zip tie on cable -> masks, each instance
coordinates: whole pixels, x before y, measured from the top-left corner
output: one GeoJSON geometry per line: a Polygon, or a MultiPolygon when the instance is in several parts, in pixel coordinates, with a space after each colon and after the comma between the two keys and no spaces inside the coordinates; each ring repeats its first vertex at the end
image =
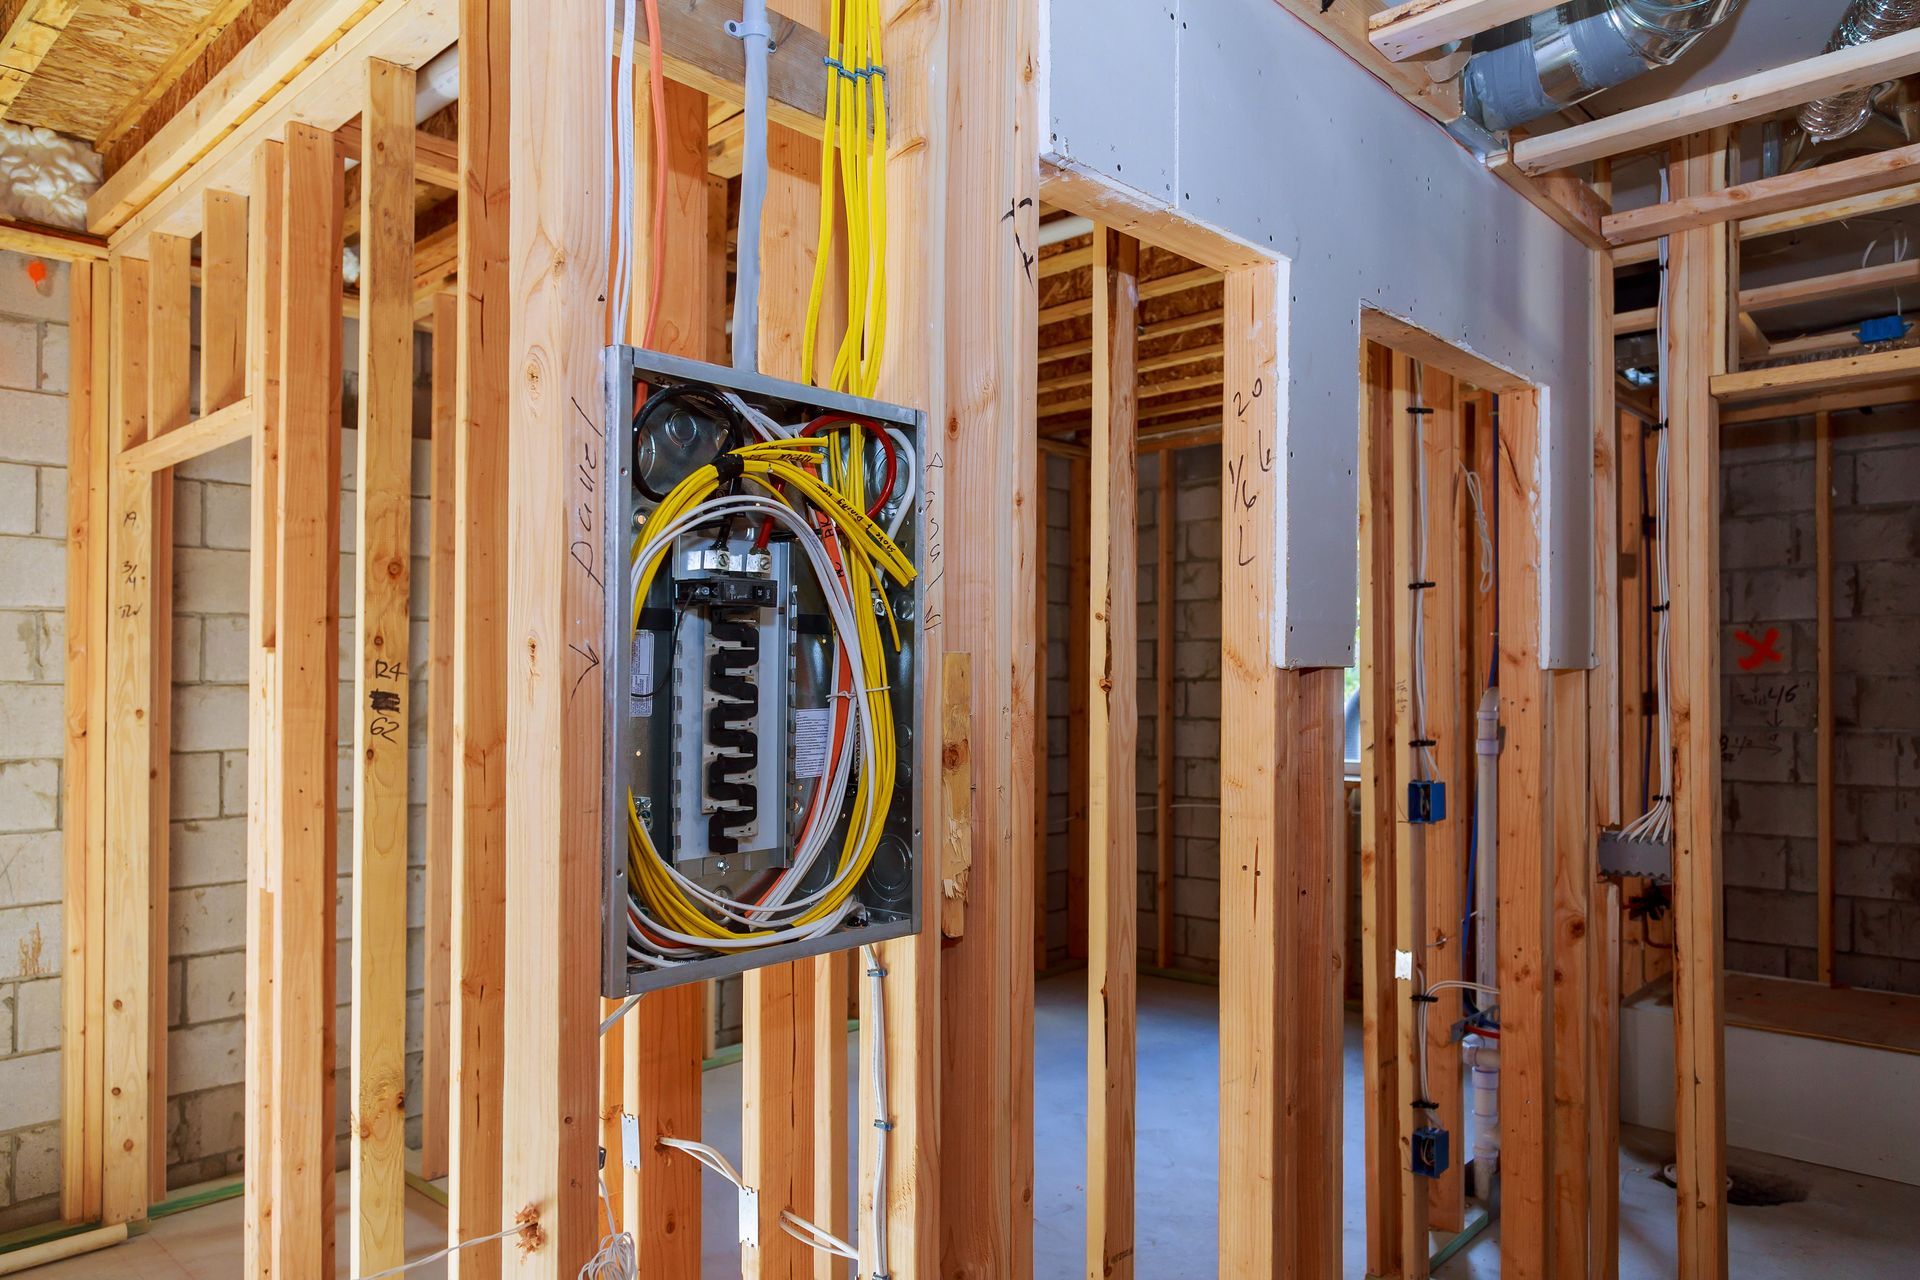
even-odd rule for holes
{"type": "Polygon", "coordinates": [[[1669,425],[1668,421],[1663,419],[1656,423],[1650,424],[1644,430],[1649,434],[1655,434],[1666,430],[1669,425]]]}
{"type": "Polygon", "coordinates": [[[1436,583],[1432,581],[1416,581],[1408,583],[1408,589],[1414,591],[1432,589],[1436,588],[1436,583]]]}
{"type": "Polygon", "coordinates": [[[1412,415],[1419,416],[1423,416],[1432,415],[1435,411],[1433,408],[1420,406],[1409,406],[1407,412],[1412,415]]]}
{"type": "Polygon", "coordinates": [[[886,1132],[891,1132],[895,1129],[895,1125],[890,1121],[876,1118],[873,1122],[873,1126],[877,1129],[886,1132]]]}
{"type": "Polygon", "coordinates": [[[1421,748],[1434,747],[1439,745],[1438,740],[1434,739],[1415,739],[1410,741],[1409,746],[1413,748],[1421,748]]]}
{"type": "Polygon", "coordinates": [[[1670,608],[1671,602],[1665,602],[1660,604],[1649,607],[1649,612],[1654,613],[1666,613],[1670,608]]]}
{"type": "Polygon", "coordinates": [[[1428,993],[1414,993],[1409,997],[1414,1003],[1425,1004],[1431,1004],[1438,1003],[1440,997],[1434,994],[1428,993]]]}

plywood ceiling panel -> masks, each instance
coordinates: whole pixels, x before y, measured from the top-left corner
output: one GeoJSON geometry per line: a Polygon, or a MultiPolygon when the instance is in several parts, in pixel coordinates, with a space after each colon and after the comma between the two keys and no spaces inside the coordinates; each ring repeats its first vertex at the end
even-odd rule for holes
{"type": "Polygon", "coordinates": [[[116,119],[127,105],[144,93],[222,4],[220,0],[85,0],[7,115],[11,121],[45,126],[92,141],[116,119]]]}

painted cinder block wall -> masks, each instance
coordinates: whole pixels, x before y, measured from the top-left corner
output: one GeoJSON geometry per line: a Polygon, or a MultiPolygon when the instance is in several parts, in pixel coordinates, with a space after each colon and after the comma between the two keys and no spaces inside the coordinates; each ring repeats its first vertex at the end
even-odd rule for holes
{"type": "MultiPolygon", "coordinates": [[[[1726,958],[1729,969],[1802,979],[1817,978],[1816,755],[1818,665],[1813,422],[1806,419],[1722,433],[1723,767],[1726,958]]],[[[1835,977],[1848,985],[1920,993],[1920,411],[1910,407],[1834,416],[1832,433],[1835,782],[1835,977]]]]}

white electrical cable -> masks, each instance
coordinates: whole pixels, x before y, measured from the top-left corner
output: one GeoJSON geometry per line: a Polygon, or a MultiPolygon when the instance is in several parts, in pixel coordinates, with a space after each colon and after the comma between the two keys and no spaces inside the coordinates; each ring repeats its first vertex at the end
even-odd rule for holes
{"type": "Polygon", "coordinates": [[[887,1228],[887,1203],[889,1143],[893,1126],[890,1107],[886,1053],[885,982],[886,970],[880,965],[875,948],[864,944],[860,950],[870,985],[870,1010],[873,1026],[870,1036],[874,1110],[873,1124],[876,1130],[873,1185],[869,1199],[869,1228],[873,1245],[873,1277],[890,1276],[887,1228]]]}
{"type": "Polygon", "coordinates": [[[1478,472],[1462,467],[1462,478],[1473,509],[1479,548],[1479,575],[1477,587],[1478,593],[1484,595],[1490,593],[1494,584],[1494,551],[1481,481],[1478,472]]]}
{"type": "MultiPolygon", "coordinates": [[[[1423,366],[1417,361],[1412,364],[1413,379],[1410,412],[1416,507],[1412,537],[1415,583],[1426,584],[1428,551],[1427,526],[1428,497],[1422,426],[1424,418],[1423,366]]],[[[1412,663],[1411,684],[1413,711],[1412,736],[1417,741],[1427,740],[1427,687],[1424,645],[1424,603],[1427,587],[1415,586],[1409,590],[1410,598],[1412,663]]],[[[1414,763],[1417,780],[1435,780],[1438,774],[1437,759],[1432,747],[1423,745],[1418,750],[1414,763]]]]}
{"type": "MultiPolygon", "coordinates": [[[[636,187],[634,59],[636,16],[635,0],[624,0],[622,15],[624,19],[617,73],[616,105],[618,169],[616,185],[619,234],[616,239],[617,248],[614,281],[614,342],[628,343],[633,278],[636,187]]],[[[653,121],[653,129],[664,128],[664,122],[653,121]]],[[[608,0],[609,22],[612,18],[612,0],[608,0]]],[[[648,282],[651,288],[659,288],[657,280],[648,282]]],[[[649,234],[659,234],[658,228],[649,234]]]]}
{"type": "MultiPolygon", "coordinates": [[[[1657,741],[1654,747],[1660,786],[1647,811],[1621,830],[1622,837],[1659,843],[1670,840],[1673,827],[1673,781],[1672,720],[1670,688],[1671,596],[1668,556],[1669,542],[1669,450],[1670,380],[1664,373],[1659,380],[1659,423],[1656,444],[1653,566],[1657,603],[1649,603],[1656,611],[1656,639],[1654,661],[1657,741]]],[[[1663,361],[1667,355],[1670,325],[1669,240],[1659,240],[1658,338],[1663,361]]],[[[1661,175],[1662,200],[1666,198],[1668,179],[1664,169],[1661,175]]]]}
{"type": "MultiPolygon", "coordinates": [[[[853,603],[820,533],[782,501],[744,492],[696,504],[668,527],[654,530],[634,560],[633,585],[637,588],[639,570],[684,530],[742,513],[767,517],[791,531],[812,564],[838,638],[857,635],[853,603]]],[[[856,874],[856,864],[850,859],[823,887],[801,897],[790,896],[817,861],[832,833],[833,824],[823,820],[811,823],[797,842],[794,859],[762,901],[744,902],[714,892],[685,876],[669,861],[663,864],[676,883],[715,912],[738,923],[759,925],[778,914],[798,914],[830,895],[856,874]]],[[[719,950],[748,950],[820,936],[838,926],[857,905],[850,898],[840,909],[811,924],[771,930],[762,936],[721,939],[690,937],[650,920],[646,931],[686,948],[659,958],[691,957],[699,946],[719,950]]],[[[857,732],[845,735],[823,783],[832,795],[844,794],[853,759],[855,740],[869,756],[878,753],[878,742],[869,709],[870,690],[859,662],[844,664],[850,668],[852,712],[857,732]]],[[[878,819],[880,798],[869,788],[855,823],[865,825],[878,819]]],[[[630,914],[630,940],[649,954],[636,958],[649,959],[661,949],[652,947],[630,914]]]]}

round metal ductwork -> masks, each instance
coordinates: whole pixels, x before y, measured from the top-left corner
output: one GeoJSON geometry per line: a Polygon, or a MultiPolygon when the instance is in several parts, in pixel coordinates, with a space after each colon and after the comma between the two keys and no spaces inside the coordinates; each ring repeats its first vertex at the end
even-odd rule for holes
{"type": "MultiPolygon", "coordinates": [[[[1854,0],[1826,47],[1828,52],[1865,44],[1920,25],[1920,0],[1854,0]]],[[[1801,108],[1799,123],[1811,141],[1819,144],[1845,138],[1861,130],[1872,117],[1875,88],[1867,87],[1820,99],[1801,108]]]]}
{"type": "MultiPolygon", "coordinates": [[[[1677,59],[1701,37],[1737,12],[1743,0],[1574,0],[1555,9],[1507,26],[1481,40],[1488,45],[1470,59],[1463,73],[1463,105],[1466,113],[1491,132],[1501,132],[1552,114],[1677,59]]],[[[1920,0],[1898,0],[1905,4],[1920,5],[1920,0]]]]}

